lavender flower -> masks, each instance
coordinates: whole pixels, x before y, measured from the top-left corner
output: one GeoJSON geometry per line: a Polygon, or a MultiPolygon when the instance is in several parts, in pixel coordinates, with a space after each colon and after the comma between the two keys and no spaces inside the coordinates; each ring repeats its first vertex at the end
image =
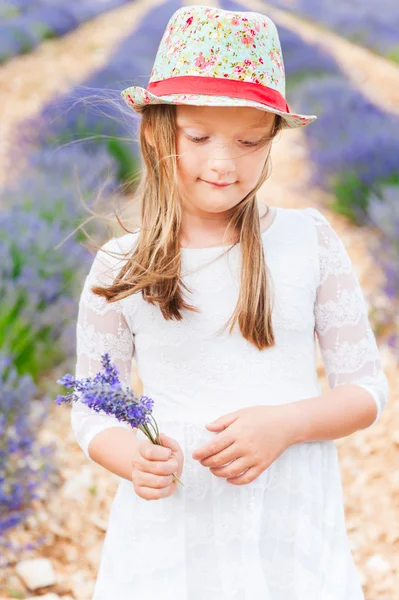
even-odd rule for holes
{"type": "Polygon", "coordinates": [[[54,464],[53,455],[56,448],[53,444],[42,445],[37,436],[47,416],[51,399],[48,395],[42,397],[30,374],[21,375],[16,369],[14,355],[9,355],[0,349],[0,569],[10,566],[27,550],[39,547],[44,543],[42,538],[35,539],[31,548],[19,542],[13,530],[18,526],[22,527],[25,521],[35,510],[31,501],[41,499],[47,494],[53,479],[56,475],[56,468],[54,464]]]}
{"type": "MultiPolygon", "coordinates": [[[[123,389],[120,381],[118,368],[111,363],[109,353],[104,353],[100,360],[105,371],[100,371],[92,378],[88,377],[78,380],[68,373],[56,382],[74,391],[64,396],[58,395],[55,401],[57,405],[79,400],[96,412],[102,411],[108,415],[116,417],[118,421],[130,424],[132,428],[140,429],[154,444],[162,445],[157,424],[152,415],[154,401],[146,396],[141,396],[139,400],[128,386],[123,389]],[[76,392],[82,393],[80,398],[76,392]]],[[[173,475],[176,481],[184,485],[177,477],[173,475]]]]}

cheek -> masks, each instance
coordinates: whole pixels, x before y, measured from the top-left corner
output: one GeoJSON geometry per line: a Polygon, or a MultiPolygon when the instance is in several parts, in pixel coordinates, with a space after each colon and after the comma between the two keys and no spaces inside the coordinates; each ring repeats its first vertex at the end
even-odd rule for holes
{"type": "Polygon", "coordinates": [[[178,168],[182,177],[197,176],[198,173],[201,167],[202,161],[201,153],[195,150],[196,149],[189,146],[183,142],[184,143],[178,143],[177,147],[178,159],[178,168]]]}
{"type": "Polygon", "coordinates": [[[240,175],[241,180],[249,185],[254,186],[258,181],[261,175],[265,162],[267,154],[262,153],[250,155],[245,158],[240,166],[240,175]]]}

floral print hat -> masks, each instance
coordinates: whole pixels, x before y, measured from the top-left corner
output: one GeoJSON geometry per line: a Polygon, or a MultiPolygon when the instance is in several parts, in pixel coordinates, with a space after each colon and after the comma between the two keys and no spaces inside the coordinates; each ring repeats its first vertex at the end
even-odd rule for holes
{"type": "Polygon", "coordinates": [[[285,96],[285,72],[279,36],[274,22],[268,17],[259,13],[222,10],[214,7],[195,5],[180,8],[170,18],[159,46],[147,88],[136,86],[126,88],[121,94],[126,103],[135,111],[144,105],[159,104],[184,104],[206,106],[237,106],[252,107],[283,116],[284,129],[306,126],[318,118],[314,115],[303,115],[290,112],[285,96]]]}

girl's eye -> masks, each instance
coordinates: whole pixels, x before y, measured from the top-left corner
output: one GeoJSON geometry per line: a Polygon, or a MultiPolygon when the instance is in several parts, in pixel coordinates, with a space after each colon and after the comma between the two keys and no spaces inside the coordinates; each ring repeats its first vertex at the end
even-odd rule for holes
{"type": "Polygon", "coordinates": [[[206,137],[201,138],[197,137],[187,136],[190,140],[196,143],[199,143],[206,140],[208,138],[206,137]]]}
{"type": "MultiPolygon", "coordinates": [[[[187,136],[189,140],[193,141],[195,143],[200,143],[208,139],[208,137],[199,137],[187,136]]],[[[241,143],[245,146],[256,146],[261,142],[252,142],[242,141],[241,143]]]]}

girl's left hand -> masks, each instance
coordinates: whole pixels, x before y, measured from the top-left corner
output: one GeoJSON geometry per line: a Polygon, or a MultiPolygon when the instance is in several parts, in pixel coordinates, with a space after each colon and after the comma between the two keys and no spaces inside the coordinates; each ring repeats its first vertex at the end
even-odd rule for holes
{"type": "Polygon", "coordinates": [[[250,483],[255,479],[275,461],[291,444],[295,443],[292,418],[289,417],[289,405],[269,406],[263,405],[243,408],[223,416],[205,427],[211,431],[220,432],[216,438],[203,447],[194,451],[192,457],[200,461],[203,466],[210,467],[211,472],[219,477],[224,477],[231,483],[237,485],[250,483]]]}

